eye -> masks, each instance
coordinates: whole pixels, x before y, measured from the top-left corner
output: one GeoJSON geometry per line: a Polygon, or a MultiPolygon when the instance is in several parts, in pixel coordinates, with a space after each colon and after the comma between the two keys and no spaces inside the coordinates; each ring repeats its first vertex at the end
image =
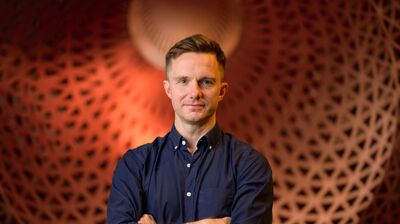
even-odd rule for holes
{"type": "Polygon", "coordinates": [[[179,78],[178,80],[177,78],[177,83],[180,84],[186,84],[188,82],[187,78],[179,78]]]}
{"type": "Polygon", "coordinates": [[[209,87],[214,85],[215,81],[212,79],[203,79],[199,81],[199,84],[204,87],[209,87]]]}

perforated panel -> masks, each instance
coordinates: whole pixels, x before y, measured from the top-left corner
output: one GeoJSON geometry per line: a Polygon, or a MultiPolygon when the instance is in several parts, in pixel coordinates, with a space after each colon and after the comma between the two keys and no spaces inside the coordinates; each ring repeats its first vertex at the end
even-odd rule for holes
{"type": "MultiPolygon", "coordinates": [[[[225,102],[223,114],[229,113],[229,117],[223,116],[224,121],[232,131],[264,151],[272,161],[276,186],[275,220],[279,222],[296,223],[316,222],[323,223],[339,222],[344,223],[355,223],[359,221],[358,213],[367,207],[373,199],[372,188],[378,185],[384,176],[384,164],[390,156],[395,143],[396,124],[399,104],[398,79],[395,51],[399,47],[392,40],[398,33],[388,34],[388,30],[394,30],[398,23],[392,10],[398,11],[398,6],[392,5],[383,6],[372,2],[368,4],[355,4],[343,1],[332,1],[325,4],[296,3],[286,4],[282,3],[258,5],[258,12],[262,12],[263,23],[251,23],[264,39],[257,47],[259,54],[249,58],[246,54],[237,55],[241,59],[232,58],[233,71],[241,71],[234,78],[231,94],[225,102]],[[244,70],[239,70],[244,65],[249,66],[244,70]]],[[[240,49],[249,49],[257,42],[253,39],[246,45],[239,46],[240,49]]],[[[253,37],[243,36],[242,44],[253,37]]]]}
{"type": "MultiPolygon", "coordinates": [[[[229,91],[218,112],[220,125],[225,130],[252,144],[268,157],[273,168],[275,187],[274,219],[276,223],[381,223],[393,223],[398,220],[400,203],[399,130],[400,77],[399,46],[400,3],[396,1],[245,1],[241,3],[243,15],[241,39],[228,60],[226,79],[230,84],[229,91]]],[[[0,3],[0,124],[0,223],[103,223],[105,219],[105,207],[113,169],[119,156],[127,149],[152,140],[155,136],[164,134],[170,129],[173,117],[170,104],[162,89],[163,71],[153,67],[141,57],[131,40],[126,23],[129,5],[127,1],[49,1],[25,2],[4,1],[0,3]]]]}

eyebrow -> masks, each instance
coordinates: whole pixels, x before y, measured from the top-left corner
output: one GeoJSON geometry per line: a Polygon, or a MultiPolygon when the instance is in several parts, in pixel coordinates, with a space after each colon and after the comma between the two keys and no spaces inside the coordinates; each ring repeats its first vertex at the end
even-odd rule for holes
{"type": "Polygon", "coordinates": [[[210,79],[215,80],[217,79],[214,77],[202,77],[198,80],[206,79],[210,79]]]}
{"type": "Polygon", "coordinates": [[[190,76],[180,75],[182,76],[177,76],[173,78],[175,80],[184,78],[188,78],[190,76]]]}
{"type": "MultiPolygon", "coordinates": [[[[201,75],[198,79],[195,80],[206,80],[204,79],[213,80],[215,82],[217,81],[217,77],[212,77],[206,74],[201,75]]],[[[176,76],[171,79],[173,80],[187,79],[191,76],[185,75],[176,75],[176,76]]]]}

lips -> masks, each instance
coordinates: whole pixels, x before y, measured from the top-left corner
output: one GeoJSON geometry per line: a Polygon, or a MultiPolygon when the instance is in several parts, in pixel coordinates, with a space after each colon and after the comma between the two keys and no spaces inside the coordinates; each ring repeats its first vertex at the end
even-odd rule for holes
{"type": "Polygon", "coordinates": [[[185,107],[187,107],[195,109],[200,109],[204,107],[206,105],[202,104],[184,104],[185,107]]]}

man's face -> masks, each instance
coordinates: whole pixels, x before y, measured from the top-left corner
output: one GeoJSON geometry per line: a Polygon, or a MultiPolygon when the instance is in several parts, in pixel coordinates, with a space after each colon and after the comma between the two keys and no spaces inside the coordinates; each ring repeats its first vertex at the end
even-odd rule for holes
{"type": "Polygon", "coordinates": [[[222,82],[222,70],[219,66],[214,54],[208,53],[195,53],[189,52],[181,55],[174,59],[170,62],[167,80],[164,81],[164,86],[166,93],[171,100],[175,113],[175,122],[181,122],[189,124],[204,124],[215,119],[215,115],[218,104],[223,98],[227,89],[227,83],[222,82]]]}

